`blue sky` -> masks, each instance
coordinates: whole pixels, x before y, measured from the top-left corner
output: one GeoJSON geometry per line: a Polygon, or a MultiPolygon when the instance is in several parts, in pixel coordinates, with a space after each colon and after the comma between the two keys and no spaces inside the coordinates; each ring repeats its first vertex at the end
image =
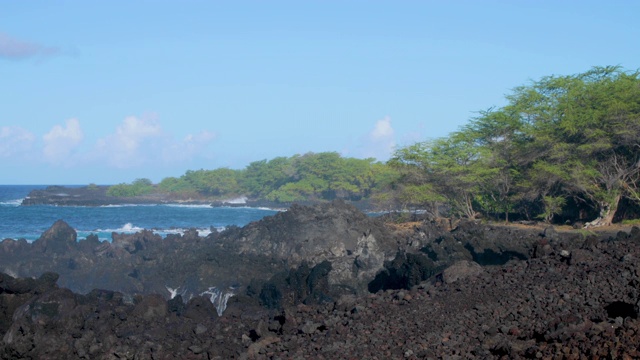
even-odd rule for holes
{"type": "Polygon", "coordinates": [[[594,66],[619,65],[630,71],[640,69],[640,28],[637,24],[640,1],[148,1],[113,1],[1,1],[0,9],[0,184],[112,184],[146,177],[156,182],[167,176],[178,176],[188,169],[242,168],[252,161],[309,152],[336,151],[346,156],[387,159],[396,147],[447,135],[466,123],[477,111],[504,104],[510,89],[547,75],[576,74],[594,66]]]}

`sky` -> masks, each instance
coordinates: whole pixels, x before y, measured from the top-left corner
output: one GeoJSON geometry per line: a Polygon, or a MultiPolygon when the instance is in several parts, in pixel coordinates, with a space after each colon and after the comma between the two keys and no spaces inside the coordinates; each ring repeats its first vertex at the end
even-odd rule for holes
{"type": "Polygon", "coordinates": [[[640,26],[636,25],[640,7],[639,1],[351,1],[203,1],[185,0],[35,1],[0,0],[0,184],[115,184],[145,177],[157,182],[168,176],[180,176],[188,169],[243,168],[253,161],[313,152],[335,151],[346,157],[388,159],[398,147],[445,136],[458,129],[484,109],[503,106],[511,89],[550,75],[573,75],[597,66],[618,65],[631,72],[640,69],[640,26]]]}

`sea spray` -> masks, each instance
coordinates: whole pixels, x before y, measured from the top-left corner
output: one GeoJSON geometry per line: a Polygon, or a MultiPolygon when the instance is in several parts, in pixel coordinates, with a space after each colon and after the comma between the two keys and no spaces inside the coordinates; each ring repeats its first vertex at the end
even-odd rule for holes
{"type": "Polygon", "coordinates": [[[165,288],[169,291],[170,295],[170,299],[174,299],[177,295],[183,296],[181,297],[184,299],[186,295],[186,289],[184,289],[181,291],[180,292],[180,287],[174,288],[176,289],[170,288],[171,287],[165,285],[165,288]]]}
{"type": "Polygon", "coordinates": [[[216,308],[218,315],[221,316],[226,308],[228,299],[235,295],[232,291],[223,291],[215,287],[211,287],[199,295],[203,296],[207,295],[210,297],[210,301],[213,303],[216,308]]]}
{"type": "MultiPolygon", "coordinates": [[[[209,287],[208,289],[201,293],[200,292],[200,296],[207,296],[216,309],[218,316],[222,316],[223,313],[226,309],[228,300],[236,294],[232,291],[225,291],[220,289],[216,287],[209,287]]],[[[170,294],[170,299],[174,299],[176,296],[180,295],[184,301],[187,301],[193,296],[188,294],[186,289],[179,290],[182,288],[181,287],[173,288],[165,285],[165,287],[170,294]]]]}

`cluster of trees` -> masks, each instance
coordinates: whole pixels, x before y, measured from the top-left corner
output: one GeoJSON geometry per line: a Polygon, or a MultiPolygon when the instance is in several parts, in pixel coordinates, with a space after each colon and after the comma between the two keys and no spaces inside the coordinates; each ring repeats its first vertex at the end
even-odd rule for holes
{"type": "Polygon", "coordinates": [[[445,208],[450,214],[474,218],[480,215],[497,216],[508,221],[510,217],[535,218],[549,221],[571,203],[575,207],[592,207],[599,216],[596,221],[600,224],[611,224],[622,198],[640,204],[640,73],[624,71],[618,67],[596,67],[587,72],[569,76],[549,76],[525,86],[517,87],[507,97],[508,105],[483,111],[465,126],[447,137],[414,144],[397,150],[388,164],[403,175],[393,188],[394,197],[409,205],[427,207],[435,214],[445,208]]]}
{"type": "MultiPolygon", "coordinates": [[[[625,71],[618,67],[597,67],[583,73],[566,76],[550,76],[516,88],[507,97],[507,106],[482,111],[459,130],[446,137],[418,143],[398,149],[386,164],[371,159],[343,158],[336,152],[312,153],[252,162],[243,170],[221,169],[188,171],[183,176],[165,178],[155,187],[156,191],[178,194],[222,198],[241,196],[285,203],[299,201],[330,200],[337,198],[352,200],[372,199],[386,207],[419,208],[431,211],[434,216],[441,215],[474,218],[480,216],[501,218],[507,221],[514,217],[550,221],[568,209],[590,209],[600,224],[610,224],[622,199],[640,205],[640,73],[625,71]]],[[[136,196],[155,191],[149,179],[139,179],[130,184],[119,184],[109,189],[110,194],[116,196],[136,196]]],[[[584,214],[572,217],[584,220],[590,216],[584,214]]]]}
{"type": "MultiPolygon", "coordinates": [[[[368,159],[345,158],[334,152],[325,152],[277,158],[253,162],[241,170],[222,168],[211,170],[189,170],[182,176],[165,178],[156,186],[155,190],[187,197],[227,198],[242,196],[284,203],[299,201],[330,200],[337,198],[352,200],[362,200],[383,189],[398,176],[397,172],[385,164],[368,159]]],[[[148,179],[139,179],[130,184],[120,184],[113,186],[108,190],[111,196],[134,196],[146,194],[154,190],[148,179]]]]}
{"type": "MultiPolygon", "coordinates": [[[[144,178],[134,180],[131,184],[126,184],[124,183],[116,185],[110,186],[107,190],[107,195],[111,196],[122,197],[132,197],[144,195],[152,193],[155,189],[150,179],[144,178]]],[[[87,188],[91,189],[97,185],[91,183],[87,188]]]]}

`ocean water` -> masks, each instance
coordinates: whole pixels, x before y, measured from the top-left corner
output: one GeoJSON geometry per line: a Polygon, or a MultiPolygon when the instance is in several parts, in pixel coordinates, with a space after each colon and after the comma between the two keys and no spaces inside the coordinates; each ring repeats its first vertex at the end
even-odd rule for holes
{"type": "Polygon", "coordinates": [[[23,238],[29,241],[35,240],[57,220],[62,219],[77,231],[79,240],[90,234],[96,234],[100,240],[111,241],[111,232],[133,233],[147,228],[163,236],[172,233],[181,233],[190,228],[196,228],[201,236],[206,236],[212,231],[218,231],[230,225],[243,226],[266,216],[275,214],[278,210],[243,207],[212,207],[208,205],[184,205],[174,204],[152,205],[126,205],[95,207],[22,206],[19,205],[31,190],[47,188],[47,185],[0,185],[0,240],[8,238],[17,239],[23,238]]]}

